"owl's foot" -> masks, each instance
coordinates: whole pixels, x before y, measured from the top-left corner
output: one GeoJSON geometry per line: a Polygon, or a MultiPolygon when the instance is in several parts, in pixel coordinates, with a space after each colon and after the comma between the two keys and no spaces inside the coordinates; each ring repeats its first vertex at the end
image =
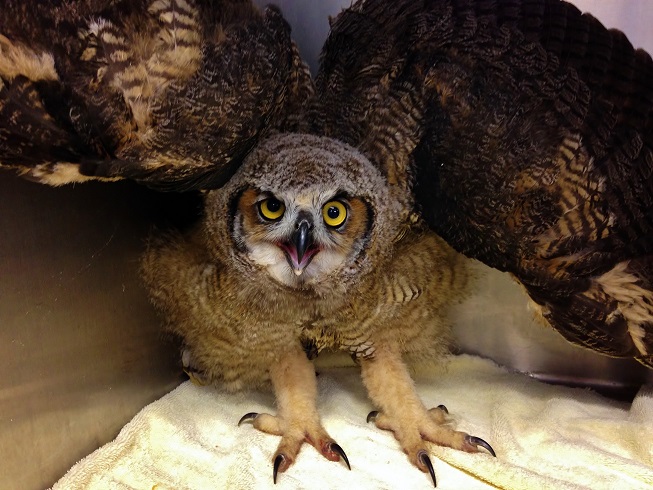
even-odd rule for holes
{"type": "Polygon", "coordinates": [[[351,469],[346,454],[338,444],[333,440],[322,426],[316,405],[317,387],[313,365],[307,358],[301,346],[297,345],[282,355],[270,368],[270,375],[280,413],[276,416],[264,413],[248,413],[241,418],[239,425],[249,420],[257,430],[282,437],[273,459],[273,479],[276,484],[277,474],[286,471],[294,462],[302,446],[306,442],[315,447],[323,456],[332,461],[344,460],[347,467],[351,469]]]}
{"type": "Polygon", "coordinates": [[[343,460],[348,468],[351,469],[349,461],[343,449],[328,434],[317,421],[317,428],[313,422],[310,428],[304,426],[300,420],[288,423],[279,417],[264,413],[258,414],[253,412],[244,415],[237,425],[250,421],[257,430],[271,434],[283,437],[273,457],[273,480],[275,484],[278,473],[286,471],[294,462],[301,447],[305,442],[311,444],[326,458],[331,461],[338,461],[343,460]]]}
{"type": "Polygon", "coordinates": [[[455,431],[442,425],[446,423],[445,416],[441,413],[445,407],[441,405],[439,407],[413,413],[405,413],[393,418],[377,411],[370,412],[367,417],[367,422],[374,421],[378,428],[392,431],[412,463],[423,471],[428,471],[436,487],[436,479],[425,441],[469,452],[480,452],[482,448],[496,458],[495,451],[487,442],[480,438],[461,432],[455,431]]]}
{"type": "Polygon", "coordinates": [[[435,486],[436,478],[428,453],[428,442],[472,453],[480,452],[484,450],[496,457],[493,448],[484,440],[466,433],[454,430],[447,426],[448,420],[446,407],[440,406],[429,410],[424,407],[417,394],[413,383],[400,355],[392,351],[377,348],[374,359],[361,362],[363,380],[371,398],[382,410],[378,412],[371,412],[368,416],[368,422],[373,420],[378,428],[392,431],[411,462],[421,470],[429,473],[435,486]]]}

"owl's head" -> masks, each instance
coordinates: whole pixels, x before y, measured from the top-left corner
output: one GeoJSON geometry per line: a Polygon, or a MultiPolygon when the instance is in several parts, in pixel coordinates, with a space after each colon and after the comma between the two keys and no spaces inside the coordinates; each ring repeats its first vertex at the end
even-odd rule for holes
{"type": "Polygon", "coordinates": [[[207,198],[207,233],[214,252],[225,258],[229,256],[245,274],[262,273],[279,283],[296,289],[331,290],[346,287],[370,269],[370,264],[379,262],[383,255],[389,253],[392,242],[399,230],[404,210],[392,197],[386,180],[373,164],[354,148],[333,139],[302,134],[280,134],[272,137],[261,144],[249,155],[241,168],[224,188],[210,192],[207,198]]]}

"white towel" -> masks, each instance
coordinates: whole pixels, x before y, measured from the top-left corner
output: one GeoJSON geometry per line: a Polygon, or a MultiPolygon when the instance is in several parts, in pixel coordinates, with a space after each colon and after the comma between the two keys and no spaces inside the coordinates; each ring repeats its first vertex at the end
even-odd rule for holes
{"type": "MultiPolygon", "coordinates": [[[[187,382],[144,409],[122,429],[118,437],[79,462],[54,486],[53,490],[95,489],[182,490],[275,488],[280,489],[432,489],[429,476],[412,467],[391,434],[365,422],[366,414],[374,408],[367,398],[356,367],[321,369],[318,379],[319,395],[318,405],[325,428],[348,454],[352,469],[348,471],[343,463],[328,461],[306,443],[294,464],[272,486],[272,458],[279,438],[259,432],[248,424],[237,428],[237,420],[248,411],[275,413],[273,395],[262,393],[227,394],[210,387],[199,387],[187,382]]],[[[439,488],[444,489],[606,489],[653,489],[653,388],[643,387],[631,405],[607,399],[590,391],[543,384],[522,374],[511,373],[487,360],[465,355],[452,358],[445,372],[419,373],[416,386],[426,406],[446,405],[455,420],[457,428],[487,440],[496,450],[497,459],[485,453],[471,454],[434,446],[431,453],[439,488]]]]}

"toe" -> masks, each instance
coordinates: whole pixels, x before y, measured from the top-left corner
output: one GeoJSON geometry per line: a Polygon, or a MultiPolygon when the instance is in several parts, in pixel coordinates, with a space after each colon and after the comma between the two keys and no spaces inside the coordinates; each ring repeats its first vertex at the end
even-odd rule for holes
{"type": "Polygon", "coordinates": [[[344,461],[349,470],[352,470],[347,456],[345,452],[340,445],[333,441],[328,441],[320,445],[320,451],[325,457],[331,461],[344,461]]]}
{"type": "Polygon", "coordinates": [[[274,435],[282,435],[281,421],[278,417],[264,413],[251,412],[246,414],[238,421],[238,427],[245,423],[251,422],[255,428],[263,432],[274,435]]]}
{"type": "Polygon", "coordinates": [[[331,444],[331,449],[335,452],[337,452],[344,461],[350,471],[351,467],[348,458],[346,454],[340,445],[335,442],[331,444]]]}
{"type": "Polygon", "coordinates": [[[417,459],[419,463],[418,466],[422,471],[428,471],[431,477],[434,487],[437,487],[437,481],[435,475],[434,469],[432,463],[428,454],[425,450],[420,450],[417,455],[417,459]]]}
{"type": "Polygon", "coordinates": [[[240,426],[244,423],[249,422],[251,422],[256,419],[256,418],[259,414],[255,412],[249,412],[241,417],[241,419],[239,420],[237,425],[240,426]]]}
{"type": "MultiPolygon", "coordinates": [[[[473,449],[468,452],[480,452],[479,447],[482,447],[494,457],[496,457],[496,454],[491,445],[484,440],[476,436],[466,435],[465,439],[465,443],[473,449]]],[[[467,450],[467,448],[464,449],[467,450]]]]}
{"type": "Polygon", "coordinates": [[[275,455],[273,463],[273,483],[276,484],[278,473],[284,472],[289,468],[293,461],[293,460],[283,453],[277,452],[275,455]]]}
{"type": "Polygon", "coordinates": [[[430,417],[435,423],[440,425],[449,423],[449,416],[448,418],[449,412],[445,405],[440,405],[436,407],[429,409],[428,413],[430,417]]]}
{"type": "Polygon", "coordinates": [[[377,411],[373,411],[368,414],[367,419],[367,423],[374,422],[377,428],[384,430],[394,431],[394,426],[391,422],[391,419],[382,412],[377,411]]]}

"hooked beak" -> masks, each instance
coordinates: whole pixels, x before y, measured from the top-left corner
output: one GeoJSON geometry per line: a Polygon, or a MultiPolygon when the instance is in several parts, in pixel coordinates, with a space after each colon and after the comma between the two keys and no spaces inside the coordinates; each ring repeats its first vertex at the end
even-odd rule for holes
{"type": "Polygon", "coordinates": [[[288,243],[281,244],[281,248],[285,251],[288,261],[292,268],[294,273],[298,276],[302,274],[305,268],[319,251],[319,248],[313,246],[313,238],[312,234],[313,224],[309,218],[300,216],[297,226],[288,243]]]}
{"type": "Polygon", "coordinates": [[[297,254],[297,262],[301,263],[304,256],[308,248],[312,243],[312,237],[310,232],[312,227],[307,219],[303,219],[292,236],[292,241],[295,246],[297,254]]]}

